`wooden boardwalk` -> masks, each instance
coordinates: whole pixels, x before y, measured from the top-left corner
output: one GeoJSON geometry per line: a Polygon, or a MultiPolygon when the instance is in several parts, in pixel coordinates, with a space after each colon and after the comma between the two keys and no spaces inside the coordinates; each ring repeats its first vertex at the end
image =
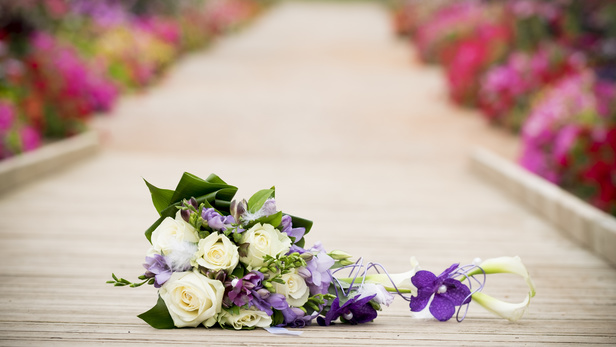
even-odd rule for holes
{"type": "MultiPolygon", "coordinates": [[[[512,159],[518,145],[514,139],[487,127],[475,112],[457,109],[446,102],[444,82],[438,69],[418,65],[408,45],[393,38],[386,13],[373,4],[284,3],[258,20],[249,29],[216,44],[212,49],[185,58],[155,89],[123,99],[115,113],[92,124],[103,136],[103,149],[96,156],[0,196],[0,346],[130,345],[275,346],[306,344],[346,346],[389,345],[393,346],[428,345],[616,345],[616,270],[591,253],[575,245],[543,219],[470,172],[467,157],[473,145],[482,144],[512,159]],[[359,326],[307,327],[299,337],[275,336],[261,330],[249,332],[212,329],[154,330],[135,316],[156,303],[155,288],[115,288],[105,284],[112,271],[131,279],[142,273],[141,266],[148,243],[142,234],[157,216],[141,177],[159,186],[172,188],[185,170],[204,177],[213,172],[240,188],[239,196],[249,197],[254,191],[276,185],[280,209],[316,221],[307,243],[321,241],[329,249],[340,249],[385,265],[394,272],[407,270],[410,255],[416,256],[423,268],[439,272],[453,263],[506,255],[520,255],[536,283],[537,295],[525,317],[519,323],[509,323],[472,304],[464,323],[411,319],[406,301],[398,299],[373,322],[359,326]]],[[[522,299],[525,287],[519,278],[491,277],[485,292],[513,301],[522,299]]]]}

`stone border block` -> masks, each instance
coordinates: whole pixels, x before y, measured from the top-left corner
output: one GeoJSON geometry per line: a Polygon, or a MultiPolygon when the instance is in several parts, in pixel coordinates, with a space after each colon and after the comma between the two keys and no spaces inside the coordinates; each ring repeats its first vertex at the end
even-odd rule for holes
{"type": "Polygon", "coordinates": [[[94,154],[99,150],[99,141],[98,134],[93,131],[83,133],[45,145],[33,151],[20,154],[0,161],[0,194],[32,181],[44,175],[65,167],[77,161],[94,154]]]}
{"type": "Polygon", "coordinates": [[[542,216],[569,237],[582,246],[587,248],[608,261],[611,265],[616,267],[616,218],[594,207],[557,186],[531,173],[514,163],[500,157],[488,149],[482,148],[476,148],[471,155],[471,169],[477,174],[492,182],[542,216]]]}

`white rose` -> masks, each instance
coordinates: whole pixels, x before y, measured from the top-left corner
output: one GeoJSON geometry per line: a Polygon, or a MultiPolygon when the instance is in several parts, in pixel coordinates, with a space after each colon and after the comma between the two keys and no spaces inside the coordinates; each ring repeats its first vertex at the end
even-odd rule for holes
{"type": "Polygon", "coordinates": [[[216,271],[221,270],[227,270],[231,271],[235,268],[239,261],[238,247],[229,240],[225,235],[214,232],[205,238],[200,240],[198,244],[198,250],[196,254],[196,258],[193,262],[192,266],[202,266],[208,269],[216,271]]]}
{"type": "Polygon", "coordinates": [[[310,293],[309,288],[306,284],[305,280],[301,276],[295,272],[282,275],[281,278],[285,283],[283,284],[279,283],[275,283],[275,292],[285,296],[287,302],[290,306],[299,307],[303,306],[307,301],[310,293]]]}
{"type": "Polygon", "coordinates": [[[233,315],[227,311],[223,310],[218,317],[219,324],[229,326],[229,325],[238,330],[242,329],[244,327],[252,328],[253,327],[259,327],[263,328],[268,327],[272,324],[272,319],[265,312],[257,310],[244,309],[240,309],[239,314],[237,315],[233,315]]]}
{"type": "Polygon", "coordinates": [[[220,314],[223,297],[225,290],[224,285],[220,281],[210,279],[195,271],[193,272],[177,272],[173,273],[169,280],[160,288],[159,294],[165,303],[176,327],[195,327],[200,324],[209,327],[216,323],[218,312],[220,314]]]}
{"type": "Polygon", "coordinates": [[[169,217],[165,218],[157,228],[152,232],[151,237],[152,246],[148,254],[157,253],[164,255],[168,255],[183,241],[195,243],[199,241],[198,231],[191,225],[185,222],[178,213],[175,219],[169,217]]]}
{"type": "Polygon", "coordinates": [[[246,256],[239,259],[251,269],[261,267],[264,263],[263,258],[266,254],[274,257],[278,254],[286,254],[290,249],[291,241],[287,235],[282,233],[269,224],[263,224],[257,223],[251,228],[243,233],[242,236],[241,243],[249,243],[246,256]]]}

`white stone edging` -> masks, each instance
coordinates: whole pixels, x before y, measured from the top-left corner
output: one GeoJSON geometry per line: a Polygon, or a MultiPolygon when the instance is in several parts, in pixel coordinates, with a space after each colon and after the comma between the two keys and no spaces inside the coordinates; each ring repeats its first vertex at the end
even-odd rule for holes
{"type": "Polygon", "coordinates": [[[85,157],[92,155],[99,150],[99,141],[98,134],[93,131],[88,131],[80,134],[48,144],[30,152],[26,152],[0,161],[0,194],[27,183],[46,174],[65,167],[85,157]]]}
{"type": "Polygon", "coordinates": [[[471,167],[474,172],[494,183],[544,217],[579,244],[589,249],[609,262],[612,266],[616,266],[616,218],[594,207],[550,182],[545,180],[514,163],[498,156],[488,149],[482,148],[476,148],[471,155],[471,167]]]}

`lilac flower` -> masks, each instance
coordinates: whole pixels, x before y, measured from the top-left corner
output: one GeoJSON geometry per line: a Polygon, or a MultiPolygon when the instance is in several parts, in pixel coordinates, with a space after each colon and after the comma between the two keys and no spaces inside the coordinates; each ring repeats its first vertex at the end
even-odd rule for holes
{"type": "Polygon", "coordinates": [[[209,227],[214,230],[220,231],[224,231],[230,224],[235,223],[233,216],[224,216],[219,213],[213,208],[202,209],[201,216],[207,222],[209,227]]]}
{"type": "Polygon", "coordinates": [[[338,297],[333,301],[330,308],[325,317],[318,317],[317,320],[318,324],[322,326],[329,326],[335,320],[340,317],[342,317],[343,321],[347,322],[353,325],[361,324],[369,322],[373,320],[377,317],[377,310],[369,303],[374,297],[374,295],[361,298],[361,294],[359,294],[348,300],[341,306],[338,297]]]}
{"type": "Polygon", "coordinates": [[[300,240],[301,240],[305,233],[305,228],[301,227],[295,228],[292,227],[292,220],[291,216],[285,214],[282,218],[281,222],[282,232],[287,234],[289,237],[293,237],[295,241],[294,243],[299,241],[300,240]]]}
{"type": "Polygon", "coordinates": [[[430,304],[429,309],[432,315],[440,321],[445,321],[451,318],[455,312],[455,306],[459,306],[470,302],[471,298],[469,288],[458,280],[454,279],[451,274],[458,268],[459,264],[454,264],[437,277],[433,273],[423,270],[417,272],[411,279],[412,283],[418,289],[417,296],[411,296],[410,306],[411,312],[417,312],[422,310],[426,307],[432,296],[434,296],[430,304]]]}
{"type": "Polygon", "coordinates": [[[146,270],[144,275],[149,278],[155,277],[154,287],[159,288],[171,277],[172,271],[165,257],[159,254],[153,254],[155,255],[146,257],[146,263],[143,265],[146,270]]]}
{"type": "Polygon", "coordinates": [[[306,267],[298,269],[298,272],[302,278],[304,278],[310,290],[311,295],[322,294],[327,294],[329,286],[332,280],[332,276],[329,270],[334,265],[335,260],[326,253],[320,242],[308,251],[313,252],[319,252],[308,261],[306,267]]]}

